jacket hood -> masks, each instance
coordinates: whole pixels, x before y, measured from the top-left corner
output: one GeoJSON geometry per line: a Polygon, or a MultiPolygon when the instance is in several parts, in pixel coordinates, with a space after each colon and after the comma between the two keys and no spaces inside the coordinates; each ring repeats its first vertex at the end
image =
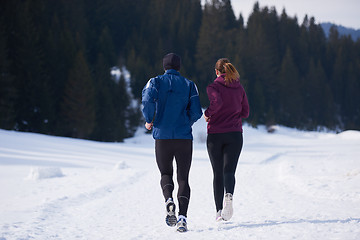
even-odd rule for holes
{"type": "Polygon", "coordinates": [[[231,88],[239,88],[241,86],[240,81],[233,81],[232,83],[228,84],[225,83],[225,74],[223,74],[221,75],[214,80],[214,82],[217,82],[226,87],[231,88]]]}

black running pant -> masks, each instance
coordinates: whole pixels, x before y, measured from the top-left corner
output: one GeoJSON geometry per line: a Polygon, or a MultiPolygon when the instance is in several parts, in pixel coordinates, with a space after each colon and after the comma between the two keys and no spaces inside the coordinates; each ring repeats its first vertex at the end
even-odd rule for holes
{"type": "Polygon", "coordinates": [[[222,133],[208,134],[207,139],[207,148],[213,171],[214,178],[213,179],[213,184],[215,203],[217,211],[222,210],[223,206],[224,188],[226,192],[233,194],[234,190],[235,182],[235,173],[238,161],[242,148],[243,143],[243,139],[242,132],[229,132],[227,133],[222,133]]]}
{"type": "Polygon", "coordinates": [[[188,139],[156,139],[155,142],[155,152],[157,164],[161,174],[161,180],[160,182],[164,197],[166,202],[167,198],[172,198],[172,193],[174,189],[173,174],[173,159],[175,158],[176,162],[177,172],[177,180],[179,187],[177,196],[179,204],[179,215],[187,216],[187,213],[190,196],[190,187],[188,182],[189,174],[192,158],[192,140],[188,139]]]}

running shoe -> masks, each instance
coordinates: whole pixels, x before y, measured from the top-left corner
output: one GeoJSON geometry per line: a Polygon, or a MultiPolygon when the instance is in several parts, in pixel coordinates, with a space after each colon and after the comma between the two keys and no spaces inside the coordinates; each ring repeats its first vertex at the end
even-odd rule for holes
{"type": "Polygon", "coordinates": [[[222,215],[221,217],[221,212],[223,211],[219,210],[216,214],[216,221],[219,222],[223,220],[222,215]]]}
{"type": "Polygon", "coordinates": [[[174,203],[172,198],[170,198],[166,201],[165,205],[166,205],[166,223],[169,226],[174,227],[177,223],[177,219],[175,213],[175,209],[176,207],[174,203]]]}
{"type": "Polygon", "coordinates": [[[226,221],[230,220],[233,214],[233,195],[230,193],[226,193],[225,196],[224,203],[224,207],[221,213],[222,218],[226,221]]]}
{"type": "Polygon", "coordinates": [[[186,217],[182,215],[181,216],[180,214],[179,219],[177,223],[177,231],[180,232],[187,232],[188,228],[187,230],[187,226],[186,217]]]}

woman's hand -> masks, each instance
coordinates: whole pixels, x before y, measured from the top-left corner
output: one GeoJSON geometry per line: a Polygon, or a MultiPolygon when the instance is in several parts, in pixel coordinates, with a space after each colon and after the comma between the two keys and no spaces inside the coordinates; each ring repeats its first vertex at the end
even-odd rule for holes
{"type": "Polygon", "coordinates": [[[153,123],[147,123],[146,121],[145,126],[145,127],[147,130],[151,130],[153,126],[153,123]]]}
{"type": "Polygon", "coordinates": [[[203,115],[206,122],[209,122],[210,118],[208,117],[204,114],[205,115],[203,115]]]}

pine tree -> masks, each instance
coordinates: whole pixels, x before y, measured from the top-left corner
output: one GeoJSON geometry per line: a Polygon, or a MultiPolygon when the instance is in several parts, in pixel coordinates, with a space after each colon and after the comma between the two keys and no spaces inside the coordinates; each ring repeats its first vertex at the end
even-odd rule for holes
{"type": "Polygon", "coordinates": [[[113,101],[114,95],[113,90],[116,86],[114,81],[110,79],[110,70],[109,66],[106,62],[101,52],[98,57],[98,62],[95,69],[95,91],[96,121],[92,135],[92,139],[100,141],[115,141],[115,120],[116,122],[115,113],[115,107],[113,101]]]}
{"type": "Polygon", "coordinates": [[[293,60],[292,53],[289,46],[288,48],[282,62],[281,69],[279,75],[279,82],[278,80],[279,87],[279,91],[277,95],[279,101],[276,105],[278,106],[278,119],[281,124],[288,126],[294,127],[300,125],[303,111],[302,103],[301,98],[301,84],[299,75],[298,70],[293,60]]]}
{"type": "Polygon", "coordinates": [[[359,130],[360,126],[358,125],[360,116],[360,108],[359,104],[360,100],[359,94],[360,86],[360,77],[358,68],[360,65],[358,60],[348,64],[346,73],[347,77],[344,83],[343,82],[344,88],[344,97],[342,107],[343,116],[342,116],[345,121],[345,129],[354,129],[359,130]]]}
{"type": "Polygon", "coordinates": [[[126,136],[127,138],[127,133],[126,124],[128,117],[126,114],[126,106],[128,106],[130,102],[126,90],[126,85],[125,81],[124,76],[121,76],[118,83],[116,84],[116,88],[114,89],[115,93],[113,101],[113,103],[115,107],[115,116],[116,122],[114,122],[115,126],[115,139],[118,141],[122,141],[126,136]]]}
{"type": "Polygon", "coordinates": [[[246,64],[248,58],[247,45],[247,35],[246,30],[244,25],[244,21],[242,16],[241,13],[237,22],[238,24],[236,28],[231,31],[234,31],[233,37],[230,38],[234,41],[229,41],[229,43],[228,47],[226,51],[226,56],[228,56],[231,60],[234,65],[237,69],[240,75],[240,81],[241,83],[245,88],[246,89],[248,85],[247,67],[246,64]]]}
{"type": "Polygon", "coordinates": [[[65,93],[62,105],[62,113],[65,120],[64,125],[65,135],[78,138],[89,138],[95,126],[95,114],[94,89],[93,80],[88,66],[82,51],[79,51],[74,61],[74,64],[69,73],[69,77],[65,89],[65,93]]]}
{"type": "Polygon", "coordinates": [[[353,64],[351,60],[353,54],[351,45],[352,41],[350,38],[343,37],[338,41],[340,44],[336,46],[336,43],[333,44],[334,48],[335,56],[332,68],[331,77],[331,88],[334,96],[334,100],[337,106],[336,111],[337,116],[340,120],[341,127],[345,127],[347,119],[347,107],[348,103],[345,99],[348,97],[353,98],[356,96],[346,96],[347,89],[346,88],[350,86],[347,84],[349,79],[348,70],[349,70],[348,66],[353,64]]]}
{"type": "Polygon", "coordinates": [[[279,53],[282,59],[285,55],[288,47],[289,47],[292,53],[294,64],[299,65],[300,57],[300,42],[299,44],[300,36],[300,28],[297,22],[297,18],[290,18],[286,13],[285,9],[284,9],[280,17],[279,28],[279,53]]]}
{"type": "Polygon", "coordinates": [[[308,128],[315,129],[319,126],[332,126],[334,121],[333,122],[334,110],[333,99],[329,85],[327,83],[328,81],[322,66],[319,60],[316,65],[312,59],[309,65],[309,72],[306,79],[306,84],[304,84],[304,90],[307,94],[305,101],[305,107],[307,115],[308,123],[308,128]]]}
{"type": "Polygon", "coordinates": [[[257,109],[249,116],[248,120],[252,125],[257,126],[258,124],[262,124],[269,123],[267,122],[273,120],[272,118],[267,121],[266,116],[267,109],[266,99],[265,99],[263,86],[260,82],[255,80],[253,83],[252,87],[248,93],[247,93],[249,100],[250,109],[257,109]]]}
{"type": "Polygon", "coordinates": [[[14,78],[10,72],[10,67],[11,63],[8,56],[7,39],[5,33],[4,20],[2,16],[0,16],[0,128],[7,129],[13,129],[15,125],[15,103],[17,96],[17,90],[14,82],[14,78]]]}
{"type": "MultiPolygon", "coordinates": [[[[267,8],[260,9],[259,5],[257,2],[254,6],[253,11],[248,20],[247,39],[247,44],[246,53],[247,57],[245,65],[248,82],[249,91],[254,91],[255,88],[259,88],[255,85],[261,85],[263,97],[260,98],[264,98],[267,106],[269,106],[262,112],[258,113],[260,123],[265,125],[267,112],[272,107],[276,114],[277,106],[275,105],[277,97],[275,93],[277,92],[276,86],[277,74],[280,64],[280,59],[278,51],[279,48],[277,39],[278,27],[278,21],[275,9],[270,10],[267,8]]],[[[258,95],[254,95],[249,100],[250,102],[257,101],[258,95]]]]}
{"type": "Polygon", "coordinates": [[[320,60],[322,64],[324,61],[326,49],[326,40],[324,32],[322,29],[321,25],[315,24],[315,19],[312,17],[310,20],[310,24],[308,29],[309,33],[309,43],[310,41],[309,47],[309,51],[314,60],[315,61],[317,61],[320,60]]]}
{"type": "Polygon", "coordinates": [[[225,57],[224,55],[228,46],[227,42],[232,40],[230,39],[235,36],[230,35],[232,29],[237,25],[231,5],[230,1],[222,0],[213,0],[210,2],[206,2],[203,14],[202,23],[200,28],[199,37],[197,44],[196,59],[196,66],[198,70],[197,78],[195,79],[200,92],[200,99],[203,106],[208,104],[208,99],[206,93],[206,86],[211,83],[215,77],[214,67],[216,62],[219,58],[225,57]]]}
{"type": "Polygon", "coordinates": [[[306,14],[300,27],[299,47],[298,56],[299,62],[298,60],[298,65],[300,76],[304,77],[307,75],[310,61],[311,55],[309,52],[309,44],[311,44],[309,41],[309,34],[308,30],[309,26],[309,20],[307,15],[306,14]]]}
{"type": "Polygon", "coordinates": [[[18,96],[16,104],[16,118],[18,130],[36,132],[47,133],[51,133],[49,122],[52,122],[54,116],[53,109],[54,103],[51,97],[51,87],[49,75],[45,68],[45,56],[43,46],[41,43],[42,39],[40,37],[41,33],[40,28],[36,21],[36,10],[30,1],[25,1],[18,6],[17,12],[11,31],[13,31],[10,48],[12,49],[11,56],[13,57],[11,60],[13,64],[11,70],[16,80],[18,92],[18,96]]]}
{"type": "Polygon", "coordinates": [[[97,62],[94,68],[95,95],[96,111],[96,122],[92,136],[93,139],[101,141],[113,141],[117,140],[115,134],[117,126],[115,124],[116,120],[115,115],[116,110],[114,105],[113,100],[115,94],[114,90],[116,87],[116,82],[112,80],[110,74],[110,70],[116,63],[116,59],[114,46],[109,31],[108,27],[104,27],[102,33],[99,37],[97,46],[98,52],[97,62]]]}

